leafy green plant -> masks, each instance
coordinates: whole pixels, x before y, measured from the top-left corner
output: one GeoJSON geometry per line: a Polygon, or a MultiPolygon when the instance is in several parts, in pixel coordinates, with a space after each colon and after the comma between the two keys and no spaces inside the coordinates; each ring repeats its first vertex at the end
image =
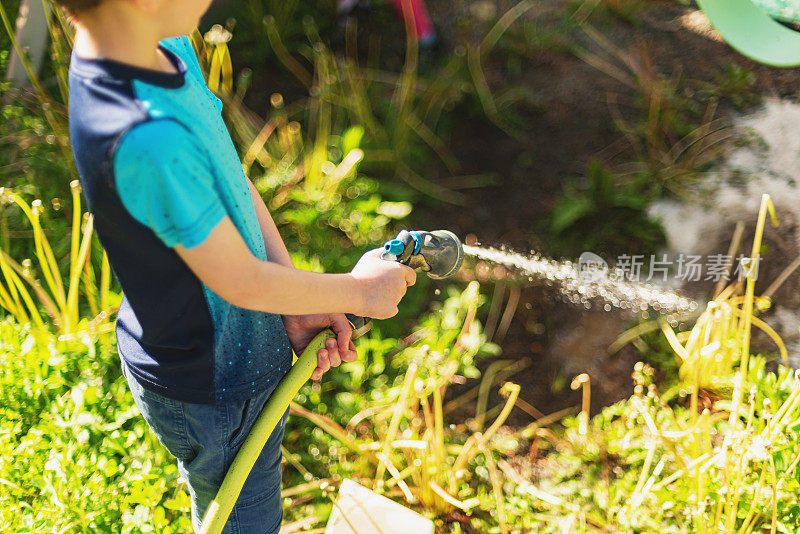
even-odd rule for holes
{"type": "MultiPolygon", "coordinates": [[[[402,188],[424,201],[432,199],[457,204],[463,203],[465,199],[460,190],[490,183],[492,176],[461,176],[461,165],[446,143],[453,120],[453,111],[456,106],[474,113],[477,121],[483,116],[498,128],[519,137],[524,135],[524,125],[520,124],[516,107],[533,99],[521,86],[491,88],[483,67],[506,33],[536,3],[525,1],[515,6],[479,35],[459,35],[458,52],[429,65],[424,74],[419,72],[420,58],[416,40],[406,39],[400,68],[386,70],[381,58],[385,56],[397,57],[398,43],[392,42],[388,52],[381,56],[380,35],[368,30],[362,33],[370,40],[369,53],[365,60],[354,21],[348,21],[343,36],[332,30],[326,16],[331,7],[323,2],[299,6],[293,2],[285,8],[254,0],[250,6],[261,14],[264,28],[255,34],[268,37],[272,54],[308,93],[308,101],[302,97],[286,107],[290,120],[305,121],[307,129],[317,135],[320,127],[340,132],[354,126],[363,127],[364,168],[373,175],[393,180],[393,189],[402,188]],[[331,46],[332,33],[344,40],[344,54],[331,46]],[[297,40],[297,23],[301,20],[306,42],[300,45],[297,40]],[[296,12],[294,17],[286,17],[286,12],[296,12]]],[[[244,147],[253,141],[263,125],[250,116],[246,128],[232,127],[245,133],[240,139],[244,147]]],[[[244,41],[253,39],[251,26],[241,29],[237,22],[236,32],[244,31],[244,41]]],[[[241,45],[234,36],[230,44],[240,50],[241,45]]],[[[375,5],[376,12],[389,7],[375,5]]]]}
{"type": "Polygon", "coordinates": [[[619,532],[793,532],[799,527],[794,495],[800,486],[797,477],[797,455],[800,383],[794,370],[780,366],[776,372],[767,371],[765,358],[753,357],[748,362],[747,382],[752,385],[747,399],[732,413],[729,392],[723,396],[704,397],[702,406],[686,405],[684,390],[676,400],[661,395],[653,382],[653,369],[639,362],[634,368],[634,395],[603,410],[588,422],[583,416],[565,418],[562,431],[542,430],[536,443],[536,461],[528,480],[523,467],[505,471],[519,492],[531,496],[532,528],[540,532],[561,532],[566,528],[578,532],[612,531],[619,532]]]}
{"type": "Polygon", "coordinates": [[[301,69],[306,70],[311,66],[311,52],[306,36],[305,21],[313,20],[320,24],[322,32],[327,35],[336,28],[337,14],[337,4],[330,0],[319,0],[310,2],[270,0],[249,0],[235,6],[222,4],[212,8],[206,19],[218,21],[226,21],[226,29],[236,34],[233,43],[237,60],[257,71],[266,71],[277,73],[289,55],[301,58],[294,60],[301,69]],[[268,40],[270,46],[265,46],[264,38],[268,40]]]}
{"type": "Polygon", "coordinates": [[[651,199],[650,184],[642,177],[618,186],[616,177],[598,161],[589,164],[586,179],[587,183],[584,187],[574,186],[566,190],[550,214],[548,230],[553,239],[552,252],[557,255],[574,256],[586,250],[600,251],[606,254],[629,253],[654,250],[664,242],[664,234],[659,224],[646,216],[646,209],[651,199]]]}
{"type": "Polygon", "coordinates": [[[36,273],[32,268],[32,262],[28,259],[18,263],[0,247],[0,270],[3,276],[0,280],[0,306],[11,314],[22,324],[32,322],[39,329],[48,328],[39,312],[40,306],[48,313],[49,319],[61,335],[75,335],[80,330],[87,328],[100,332],[109,332],[113,326],[109,321],[119,297],[111,292],[111,271],[106,254],[102,252],[100,279],[96,279],[90,255],[93,243],[93,219],[88,213],[84,214],[81,207],[79,182],[72,181],[73,216],[67,273],[63,273],[40,219],[43,203],[38,199],[29,204],[12,190],[0,189],[0,201],[17,204],[31,224],[37,265],[36,273]],[[79,301],[81,282],[84,289],[87,304],[94,318],[90,321],[80,321],[79,301]],[[45,284],[40,281],[37,275],[43,276],[45,284]]]}
{"type": "MultiPolygon", "coordinates": [[[[325,132],[337,123],[341,131],[353,126],[360,126],[364,132],[363,146],[366,164],[380,172],[391,170],[398,181],[427,196],[451,202],[462,202],[460,194],[424,176],[412,161],[430,161],[429,154],[436,156],[449,172],[457,172],[461,166],[435,132],[437,112],[426,114],[425,110],[439,110],[448,102],[461,96],[437,84],[427,84],[423,87],[417,77],[416,43],[412,40],[408,40],[405,65],[400,75],[377,76],[359,68],[352,59],[336,57],[321,41],[315,40],[313,50],[314,68],[310,122],[316,130],[316,141],[324,140],[325,132]],[[387,85],[383,77],[391,78],[393,82],[387,85]]],[[[317,39],[315,29],[309,28],[309,39],[317,39]]],[[[433,168],[428,164],[428,173],[433,168]]]]}
{"type": "MultiPolygon", "coordinates": [[[[742,361],[747,362],[751,326],[757,327],[773,340],[779,351],[782,362],[788,365],[788,352],[780,336],[767,324],[755,315],[770,308],[771,301],[768,295],[756,299],[754,293],[754,284],[758,269],[749,267],[759,264],[764,228],[767,216],[771,214],[773,225],[778,223],[772,202],[768,195],[763,195],[758,216],[751,257],[742,259],[739,267],[744,277],[744,288],[739,280],[726,287],[720,283],[706,309],[697,317],[691,329],[677,333],[665,318],[661,318],[643,323],[622,334],[609,349],[612,354],[626,344],[653,330],[660,329],[679,363],[678,376],[684,385],[691,384],[693,393],[692,403],[696,406],[699,391],[731,390],[734,386],[734,366],[742,361]]],[[[740,244],[741,235],[737,230],[731,245],[732,251],[740,244]]],[[[774,292],[781,282],[771,284],[768,292],[774,292]]],[[[733,265],[726,267],[726,276],[730,275],[733,265]]],[[[744,386],[738,383],[739,390],[744,386]]]]}
{"type": "Polygon", "coordinates": [[[751,70],[736,64],[731,63],[724,66],[721,73],[716,78],[716,83],[712,85],[708,88],[708,93],[712,96],[729,100],[736,108],[743,109],[758,102],[759,96],[754,90],[756,80],[756,76],[751,70]]]}
{"type": "MultiPolygon", "coordinates": [[[[99,245],[91,240],[75,242],[75,237],[81,238],[82,213],[78,198],[77,223],[66,199],[76,200],[71,186],[75,173],[67,132],[67,67],[72,34],[61,10],[56,7],[49,22],[50,52],[40,74],[36,73],[26,55],[22,54],[22,64],[30,78],[30,88],[19,88],[4,80],[0,84],[4,102],[0,110],[0,175],[4,187],[0,204],[0,250],[4,258],[2,283],[4,291],[2,308],[23,320],[27,317],[41,325],[40,313],[48,315],[62,334],[77,330],[79,302],[92,308],[96,315],[100,313],[98,298],[100,291],[84,281],[83,294],[79,288],[82,279],[94,274],[94,269],[102,270],[100,256],[99,245]],[[83,265],[79,260],[81,242],[88,244],[83,252],[88,259],[83,265]],[[77,282],[70,285],[70,276],[77,276],[77,282]],[[89,290],[94,297],[82,300],[89,290]]],[[[18,49],[12,29],[6,4],[0,8],[3,38],[12,49],[0,51],[0,71],[5,71],[9,53],[18,49]]],[[[13,1],[7,8],[17,7],[13,1]]]]}
{"type": "MultiPolygon", "coordinates": [[[[750,329],[757,325],[775,341],[785,361],[787,352],[776,332],[753,315],[756,308],[763,308],[764,302],[754,296],[755,269],[745,268],[745,290],[736,283],[721,291],[691,328],[678,334],[663,320],[653,321],[650,326],[659,325],[680,364],[680,382],[662,397],[652,380],[653,369],[639,362],[634,371],[634,396],[597,416],[586,431],[579,421],[567,421],[566,441],[576,447],[572,451],[591,466],[585,477],[601,477],[602,498],[590,502],[582,500],[582,505],[612,517],[627,531],[650,530],[682,532],[759,532],[764,530],[790,532],[797,527],[797,515],[791,500],[799,482],[796,474],[800,419],[800,383],[796,372],[780,366],[776,373],[766,372],[766,358],[750,355],[750,329]]],[[[775,214],[768,196],[764,195],[757,225],[753,251],[746,265],[757,265],[767,213],[775,214]]],[[[650,327],[633,329],[637,335],[650,327]]]]}
{"type": "MultiPolygon", "coordinates": [[[[14,33],[9,16],[4,7],[0,5],[0,21],[13,48],[17,53],[24,68],[33,89],[33,94],[37,101],[38,108],[51,130],[53,138],[51,144],[57,143],[61,151],[61,155],[67,162],[71,161],[71,153],[69,147],[68,132],[65,109],[67,98],[66,89],[67,63],[65,59],[65,52],[71,48],[71,31],[60,9],[54,10],[55,23],[50,24],[50,34],[53,41],[53,57],[56,77],[58,84],[61,100],[54,98],[44,87],[42,82],[29,59],[17,42],[14,33]]],[[[10,85],[6,85],[6,89],[10,89],[10,85]]]]}

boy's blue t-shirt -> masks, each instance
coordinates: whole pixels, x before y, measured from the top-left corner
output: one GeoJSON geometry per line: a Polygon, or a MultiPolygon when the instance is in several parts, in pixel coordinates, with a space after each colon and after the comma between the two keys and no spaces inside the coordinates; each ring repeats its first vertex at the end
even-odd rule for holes
{"type": "Polygon", "coordinates": [[[124,293],[116,324],[118,350],[123,364],[142,385],[166,396],[186,402],[215,403],[249,398],[281,379],[291,366],[292,351],[280,316],[244,309],[228,303],[202,283],[171,248],[179,244],[187,248],[199,245],[225,216],[229,217],[256,258],[268,260],[250,191],[238,156],[221,115],[222,103],[207,87],[192,47],[186,35],[161,41],[159,47],[179,72],[171,73],[145,69],[107,59],[83,59],[73,53],[70,68],[70,137],[83,191],[95,220],[95,228],[124,293]]]}

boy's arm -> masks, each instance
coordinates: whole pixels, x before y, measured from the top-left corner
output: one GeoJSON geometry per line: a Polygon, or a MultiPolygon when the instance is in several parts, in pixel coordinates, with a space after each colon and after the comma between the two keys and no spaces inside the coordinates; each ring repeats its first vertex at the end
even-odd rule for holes
{"type": "Polygon", "coordinates": [[[409,286],[414,284],[417,275],[411,268],[396,262],[388,262],[381,259],[382,249],[376,249],[364,255],[349,274],[319,274],[261,260],[253,256],[240,234],[229,218],[225,216],[201,244],[188,248],[178,244],[174,250],[206,286],[227,301],[240,307],[301,318],[306,324],[299,324],[293,335],[295,348],[302,351],[313,336],[312,327],[332,326],[338,334],[339,343],[332,339],[327,340],[326,347],[317,351],[317,367],[312,374],[312,379],[318,380],[331,366],[337,366],[341,360],[352,362],[355,358],[355,347],[349,339],[350,331],[343,313],[349,312],[368,317],[387,318],[397,314],[397,305],[409,286]],[[313,322],[324,317],[320,325],[313,322]]]}
{"type": "Polygon", "coordinates": [[[268,259],[274,262],[287,267],[294,267],[289,253],[279,233],[275,223],[259,192],[251,181],[247,179],[259,224],[262,233],[268,259]]]}
{"type": "Polygon", "coordinates": [[[381,248],[365,254],[349,274],[323,274],[291,268],[271,261],[262,261],[254,256],[229,218],[225,216],[199,245],[189,248],[179,245],[175,246],[176,252],[203,283],[225,300],[239,307],[284,315],[299,315],[323,313],[351,313],[376,318],[387,318],[397,314],[397,304],[416,277],[413,270],[402,264],[380,260],[381,248]]]}
{"type": "MultiPolygon", "coordinates": [[[[337,340],[329,339],[326,343],[326,347],[317,353],[318,364],[312,375],[312,379],[319,380],[324,372],[331,368],[340,365],[342,361],[349,362],[355,361],[357,354],[351,338],[352,328],[344,314],[324,313],[324,314],[282,315],[283,323],[293,348],[297,354],[301,353],[312,339],[322,330],[329,327],[337,334],[337,340]]],[[[266,250],[268,259],[287,267],[294,267],[289,253],[273,219],[262,197],[252,182],[247,179],[266,250]]]]}

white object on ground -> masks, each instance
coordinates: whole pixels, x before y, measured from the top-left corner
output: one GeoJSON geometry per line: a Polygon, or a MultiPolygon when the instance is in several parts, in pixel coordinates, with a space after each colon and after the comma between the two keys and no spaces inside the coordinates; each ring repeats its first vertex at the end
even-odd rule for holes
{"type": "Polygon", "coordinates": [[[340,486],[339,494],[324,534],[434,534],[434,527],[433,522],[415,512],[346,478],[340,486]]]}

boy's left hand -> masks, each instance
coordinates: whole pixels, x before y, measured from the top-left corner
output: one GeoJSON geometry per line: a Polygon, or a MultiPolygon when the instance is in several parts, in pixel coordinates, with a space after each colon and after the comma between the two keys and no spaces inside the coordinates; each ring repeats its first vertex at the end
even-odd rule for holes
{"type": "Polygon", "coordinates": [[[351,339],[352,333],[351,325],[344,314],[316,314],[312,315],[282,315],[283,322],[293,349],[298,356],[303,352],[313,338],[322,330],[329,327],[337,334],[337,339],[331,338],[326,341],[326,348],[320,349],[317,354],[317,366],[310,377],[314,380],[319,380],[326,371],[333,367],[337,367],[343,362],[353,362],[357,357],[355,346],[351,339]]]}

